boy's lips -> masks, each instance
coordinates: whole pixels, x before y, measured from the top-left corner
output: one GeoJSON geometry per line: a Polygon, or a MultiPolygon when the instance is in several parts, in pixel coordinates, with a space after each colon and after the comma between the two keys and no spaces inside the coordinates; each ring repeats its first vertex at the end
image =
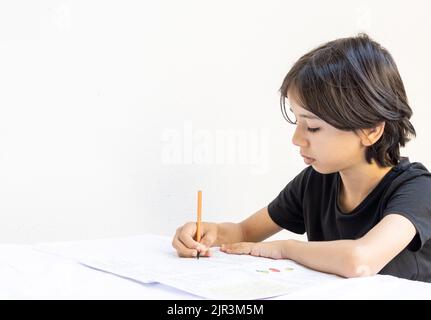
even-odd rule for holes
{"type": "Polygon", "coordinates": [[[304,159],[304,161],[306,164],[310,164],[315,161],[315,159],[310,157],[308,157],[304,155],[301,153],[301,155],[304,159]]]}
{"type": "Polygon", "coordinates": [[[314,158],[310,157],[307,156],[301,153],[300,155],[304,158],[305,158],[312,160],[316,160],[314,158]]]}

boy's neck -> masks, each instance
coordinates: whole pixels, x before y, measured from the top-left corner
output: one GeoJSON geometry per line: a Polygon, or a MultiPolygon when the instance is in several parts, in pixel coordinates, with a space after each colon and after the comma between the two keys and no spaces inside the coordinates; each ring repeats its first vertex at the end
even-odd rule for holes
{"type": "Polygon", "coordinates": [[[359,164],[352,168],[339,172],[341,179],[339,197],[339,203],[344,212],[350,212],[366,198],[369,193],[375,188],[382,179],[393,167],[379,167],[373,160],[371,164],[365,163],[359,164]]]}

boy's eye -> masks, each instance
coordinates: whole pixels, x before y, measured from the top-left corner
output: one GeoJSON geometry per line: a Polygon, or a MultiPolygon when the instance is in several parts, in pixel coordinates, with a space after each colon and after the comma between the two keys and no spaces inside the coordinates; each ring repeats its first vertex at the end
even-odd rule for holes
{"type": "Polygon", "coordinates": [[[307,130],[310,132],[316,132],[321,129],[319,128],[312,128],[308,127],[307,130]]]}

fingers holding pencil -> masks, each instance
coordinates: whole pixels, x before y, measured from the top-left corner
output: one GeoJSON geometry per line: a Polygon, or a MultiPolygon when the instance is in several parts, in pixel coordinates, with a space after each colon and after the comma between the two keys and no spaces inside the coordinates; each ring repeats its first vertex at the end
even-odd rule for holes
{"type": "Polygon", "coordinates": [[[210,247],[217,241],[218,235],[218,224],[214,223],[202,223],[202,191],[197,191],[197,217],[196,222],[190,222],[178,228],[171,245],[176,249],[177,253],[180,257],[196,257],[203,256],[207,257],[211,256],[210,247]]]}
{"type": "Polygon", "coordinates": [[[200,257],[208,257],[211,255],[210,248],[213,245],[217,238],[217,232],[218,228],[216,223],[209,223],[205,222],[201,223],[201,237],[200,242],[196,241],[197,226],[196,222],[188,222],[182,226],[177,229],[174,237],[172,242],[172,246],[176,249],[177,253],[180,257],[197,257],[197,252],[200,252],[200,257]]]}
{"type": "Polygon", "coordinates": [[[202,223],[202,232],[201,239],[197,247],[196,247],[198,252],[200,256],[209,257],[211,256],[211,252],[210,249],[214,242],[216,241],[217,237],[217,228],[216,224],[210,223],[202,223]]]}

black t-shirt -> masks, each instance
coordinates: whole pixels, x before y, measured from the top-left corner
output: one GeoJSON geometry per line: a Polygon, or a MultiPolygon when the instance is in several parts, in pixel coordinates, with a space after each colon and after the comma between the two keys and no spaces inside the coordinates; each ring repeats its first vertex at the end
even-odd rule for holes
{"type": "Polygon", "coordinates": [[[320,174],[310,166],[306,168],[292,180],[268,206],[269,215],[276,224],[283,228],[296,233],[302,234],[306,232],[309,241],[327,241],[345,239],[357,239],[363,236],[388,214],[394,213],[402,215],[411,221],[415,227],[417,232],[411,243],[383,268],[379,273],[386,274],[408,279],[431,282],[431,173],[420,163],[410,163],[408,158],[402,158],[398,165],[394,166],[382,179],[379,183],[357,207],[349,213],[343,213],[339,208],[338,201],[339,197],[340,177],[339,173],[325,174],[320,174]]]}

